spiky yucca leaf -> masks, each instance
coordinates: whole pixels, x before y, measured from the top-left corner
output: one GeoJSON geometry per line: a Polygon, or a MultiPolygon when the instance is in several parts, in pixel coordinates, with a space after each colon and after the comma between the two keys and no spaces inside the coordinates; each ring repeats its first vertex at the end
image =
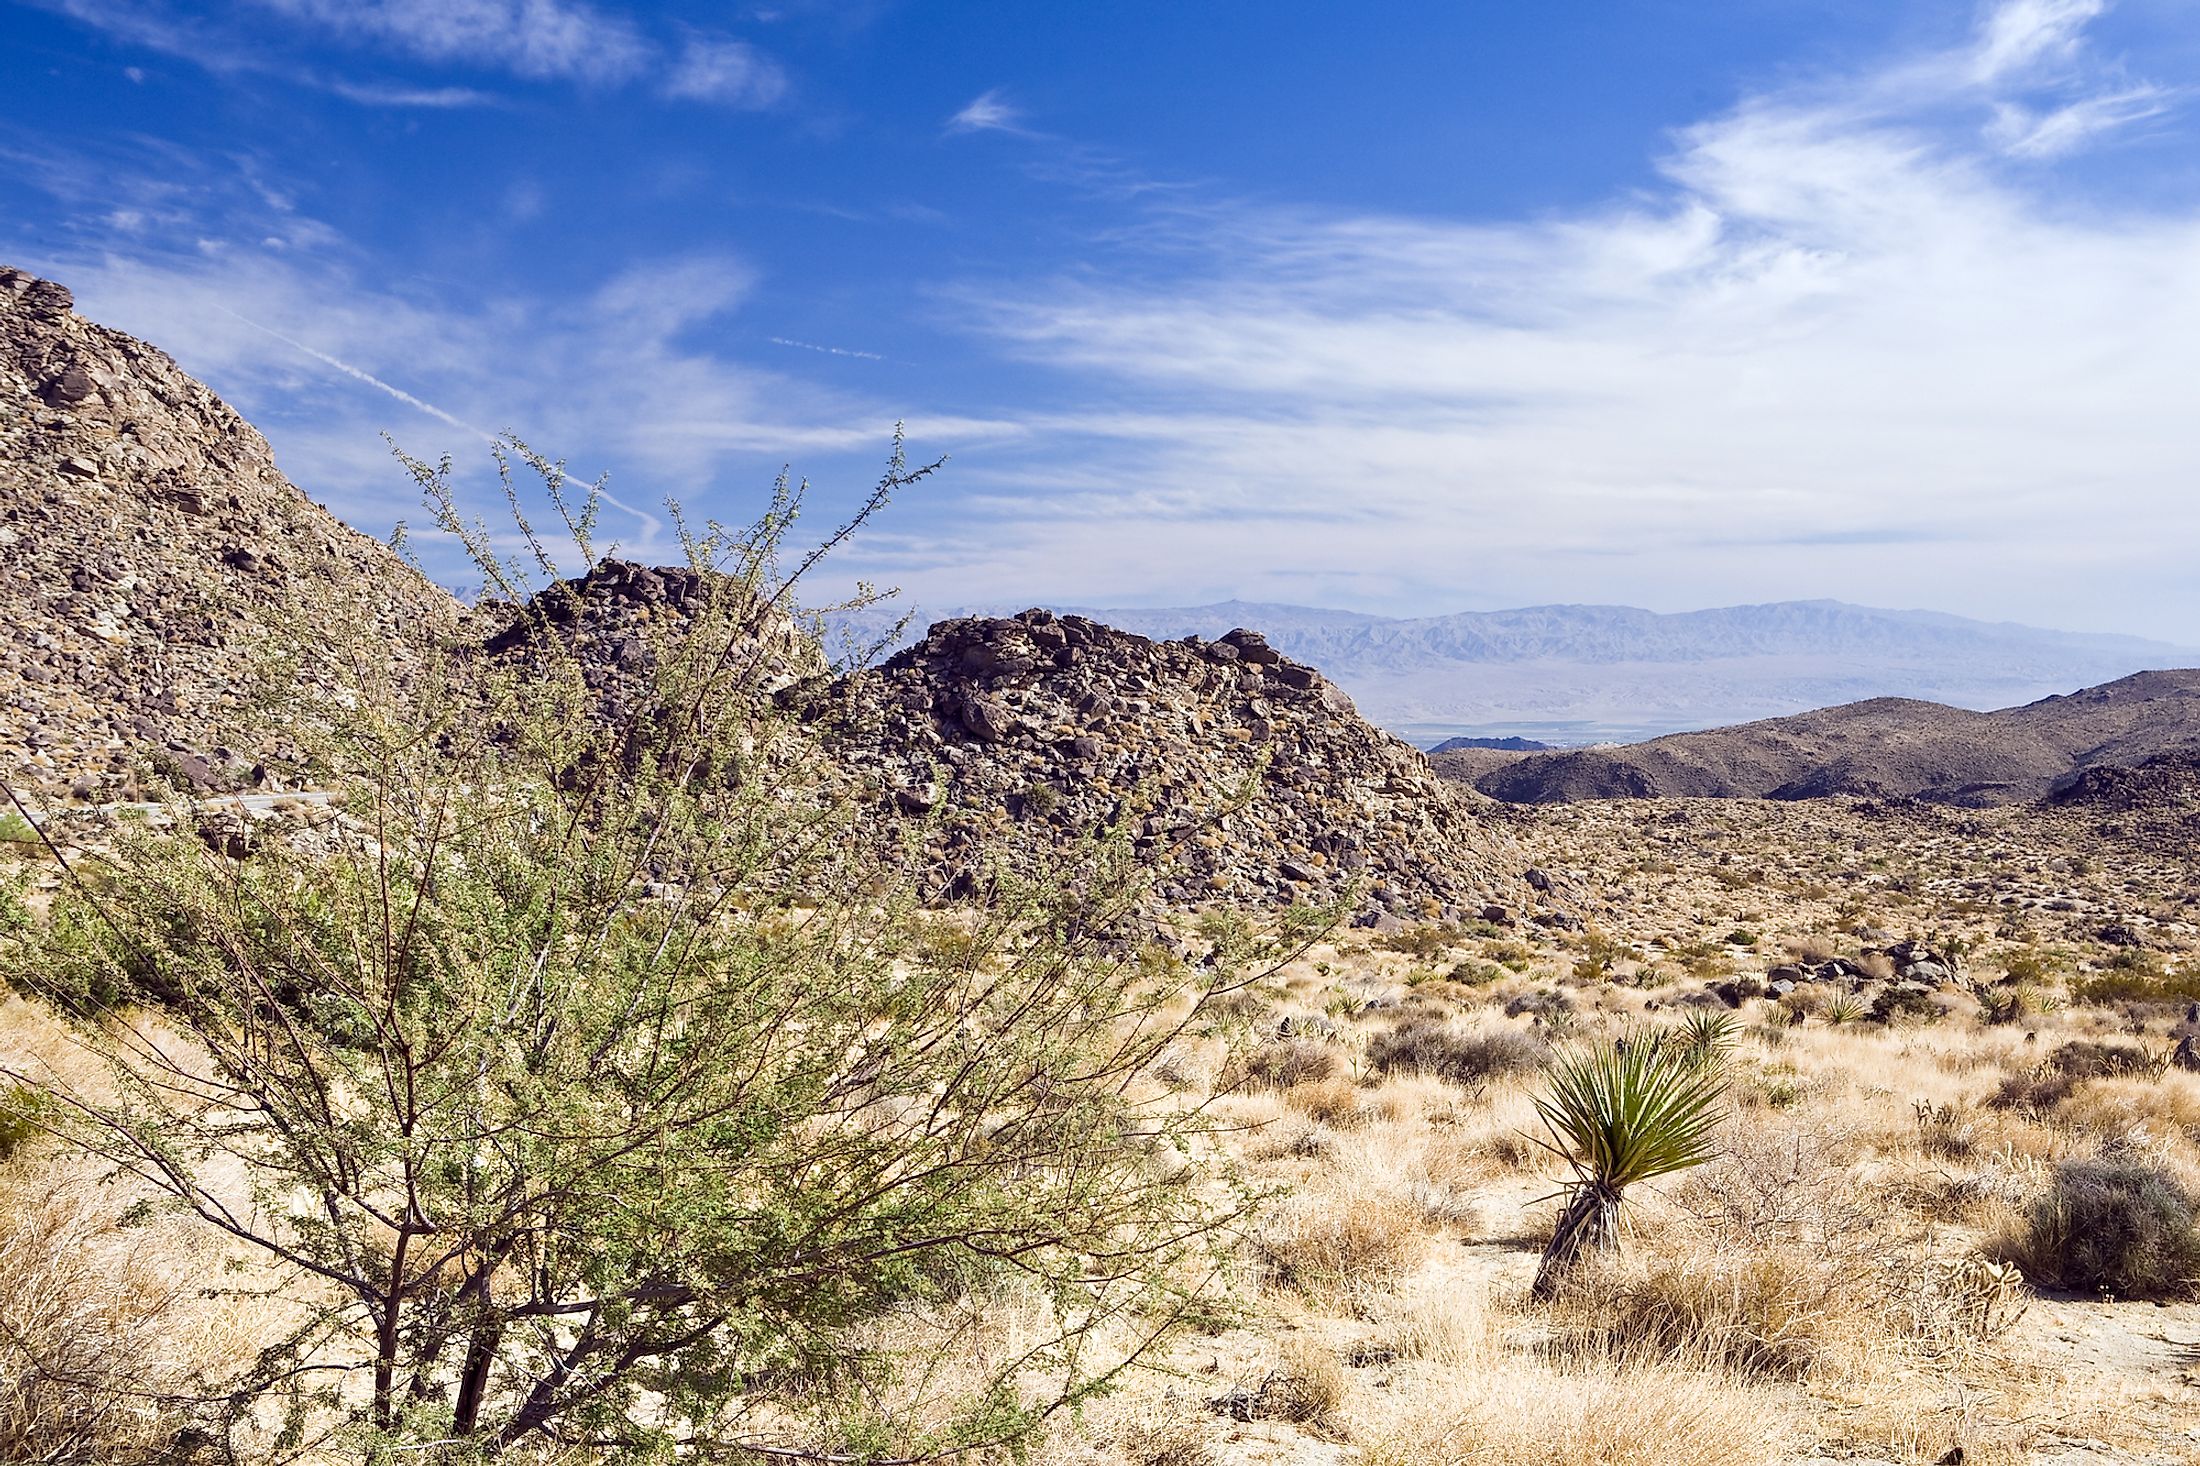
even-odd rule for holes
{"type": "Polygon", "coordinates": [[[1534,1103],[1551,1140],[1543,1143],[1566,1159],[1581,1178],[1617,1192],[1634,1183],[1683,1170],[1710,1159],[1726,1081],[1719,1069],[1662,1045],[1608,1046],[1561,1055],[1551,1066],[1547,1090],[1534,1103]]]}
{"type": "Polygon", "coordinates": [[[1689,1168],[1712,1158],[1726,1080],[1718,1057],[1700,1058],[1675,1042],[1623,1042],[1562,1055],[1551,1067],[1545,1092],[1534,1101],[1549,1138],[1538,1142],[1567,1161],[1576,1173],[1576,1184],[1541,1261],[1532,1293],[1548,1297],[1562,1273],[1584,1252],[1612,1242],[1625,1190],[1630,1185],[1689,1168]]]}
{"type": "Polygon", "coordinates": [[[1697,1009],[1691,1011],[1681,1019],[1675,1041],[1682,1055],[1698,1065],[1721,1064],[1732,1055],[1739,1042],[1740,1023],[1732,1013],[1697,1009]]]}

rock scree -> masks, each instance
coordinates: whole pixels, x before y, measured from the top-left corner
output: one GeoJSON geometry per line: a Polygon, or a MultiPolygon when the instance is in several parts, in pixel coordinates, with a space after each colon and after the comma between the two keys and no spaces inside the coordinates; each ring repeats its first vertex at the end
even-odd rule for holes
{"type": "Polygon", "coordinates": [[[0,643],[0,760],[11,783],[43,798],[101,802],[141,797],[141,774],[149,765],[208,788],[267,781],[274,750],[246,745],[236,707],[247,659],[281,639],[326,634],[367,604],[375,624],[363,629],[398,661],[461,625],[465,608],[379,542],[350,530],[283,478],[262,435],[162,351],[78,316],[65,286],[0,265],[0,643]]]}
{"type": "Polygon", "coordinates": [[[853,674],[835,688],[827,738],[838,759],[869,782],[885,810],[932,821],[928,854],[945,868],[975,871],[988,850],[1016,838],[1054,840],[1121,824],[1142,852],[1173,855],[1156,893],[1169,903],[1322,901],[1358,891],[1356,919],[1368,925],[1458,917],[1478,909],[1511,880],[1508,846],[1469,792],[1436,776],[1421,753],[1360,719],[1348,696],[1313,669],[1283,657],[1257,632],[1239,628],[1216,640],[1156,641],[1081,617],[1032,609],[1014,617],[947,620],[877,668],[853,674]]]}

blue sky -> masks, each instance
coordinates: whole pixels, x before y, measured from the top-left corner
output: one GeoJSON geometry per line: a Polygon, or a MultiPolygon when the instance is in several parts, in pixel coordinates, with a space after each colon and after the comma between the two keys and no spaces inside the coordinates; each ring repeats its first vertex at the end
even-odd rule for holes
{"type": "Polygon", "coordinates": [[[2200,641],[2200,151],[2193,146],[2200,10],[2191,0],[2009,0],[1988,6],[1733,0],[1596,5],[1137,0],[1082,6],[827,0],[627,6],[566,0],[0,0],[0,257],[70,283],[87,313],[159,343],[259,423],[300,486],[372,533],[419,512],[379,437],[458,459],[482,495],[485,432],[510,430],[612,483],[630,552],[668,555],[661,500],[732,520],[750,513],[781,463],[817,481],[821,517],[868,485],[896,420],[949,470],[905,499],[841,564],[933,604],[1179,604],[1235,596],[1411,614],[1565,600],[1683,607],[1820,596],[2200,641]]]}

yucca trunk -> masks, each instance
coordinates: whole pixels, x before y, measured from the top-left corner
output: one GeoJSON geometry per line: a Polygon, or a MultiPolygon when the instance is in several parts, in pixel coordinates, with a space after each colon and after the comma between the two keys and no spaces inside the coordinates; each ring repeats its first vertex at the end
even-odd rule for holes
{"type": "Polygon", "coordinates": [[[1584,1252],[1605,1248],[1613,1244],[1622,1194],[1620,1189],[1594,1180],[1580,1183],[1558,1221],[1553,1236],[1543,1253],[1530,1296],[1540,1300],[1550,1296],[1562,1276],[1584,1252]]]}

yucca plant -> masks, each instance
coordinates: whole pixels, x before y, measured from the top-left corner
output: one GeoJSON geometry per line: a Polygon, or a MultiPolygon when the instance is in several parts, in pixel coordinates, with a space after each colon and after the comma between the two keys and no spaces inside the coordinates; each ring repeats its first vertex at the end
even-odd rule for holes
{"type": "Polygon", "coordinates": [[[1699,1066],[1717,1066],[1730,1058],[1739,1041],[1742,1026],[1731,1012],[1699,1010],[1691,1011],[1683,1017],[1671,1041],[1678,1055],[1699,1066]]]}
{"type": "Polygon", "coordinates": [[[1532,1295],[1547,1298],[1564,1272],[1585,1252],[1612,1244],[1625,1191],[1636,1183],[1685,1170],[1711,1158],[1726,1082],[1722,1063],[1698,1060],[1679,1044],[1625,1040],[1563,1055],[1551,1066],[1546,1090],[1534,1103],[1550,1139],[1537,1142],[1566,1161],[1577,1179],[1540,1264],[1532,1295]]]}
{"type": "Polygon", "coordinates": [[[1867,1007],[1862,998],[1853,994],[1837,994],[1828,1001],[1824,1010],[1825,1021],[1831,1026],[1841,1026],[1861,1021],[1866,1014],[1867,1007]]]}

